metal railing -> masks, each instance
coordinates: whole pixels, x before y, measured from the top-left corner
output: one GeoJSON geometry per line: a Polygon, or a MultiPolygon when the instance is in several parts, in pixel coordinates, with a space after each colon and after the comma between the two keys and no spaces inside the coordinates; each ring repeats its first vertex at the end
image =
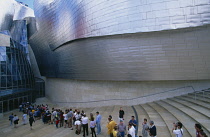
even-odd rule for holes
{"type": "Polygon", "coordinates": [[[210,92],[210,88],[207,89],[206,89],[199,91],[195,91],[194,94],[194,99],[197,100],[197,98],[198,94],[202,93],[202,97],[205,98],[205,94],[206,92],[210,92]]]}

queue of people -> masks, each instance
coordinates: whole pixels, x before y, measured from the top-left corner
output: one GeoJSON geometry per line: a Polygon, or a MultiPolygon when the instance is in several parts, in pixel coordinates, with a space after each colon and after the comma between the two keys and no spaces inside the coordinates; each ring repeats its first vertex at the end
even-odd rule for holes
{"type": "MultiPolygon", "coordinates": [[[[28,105],[20,105],[25,108],[21,108],[20,110],[23,111],[22,120],[23,125],[27,125],[27,118],[29,115],[29,119],[30,127],[32,130],[32,125],[35,121],[36,120],[42,119],[43,123],[46,124],[55,124],[56,128],[62,127],[66,128],[70,128],[72,131],[75,127],[75,132],[78,136],[79,135],[83,132],[83,137],[85,137],[89,135],[89,127],[93,137],[97,137],[97,135],[101,134],[101,121],[102,117],[99,113],[98,110],[95,114],[96,118],[95,118],[93,113],[90,113],[90,117],[88,119],[88,117],[82,109],[81,113],[80,110],[76,109],[74,111],[71,109],[67,109],[63,112],[62,110],[52,108],[52,111],[49,110],[48,105],[41,105],[35,106],[37,105],[26,104],[28,105]],[[94,130],[97,129],[96,131],[94,130]]],[[[136,121],[135,116],[131,116],[131,118],[128,123],[129,124],[124,123],[124,117],[125,113],[121,106],[119,113],[119,122],[118,124],[113,120],[111,115],[108,116],[107,121],[108,121],[106,126],[107,128],[107,132],[108,136],[113,137],[125,137],[127,134],[127,137],[138,137],[136,131],[138,124],[137,119],[136,121]]],[[[140,137],[156,137],[157,135],[157,129],[154,123],[154,121],[150,121],[148,126],[146,118],[143,119],[142,128],[142,132],[140,137]]],[[[184,133],[183,129],[182,128],[183,126],[181,122],[175,122],[177,123],[173,123],[173,127],[172,132],[176,137],[183,137],[184,133]]],[[[203,130],[201,125],[199,124],[195,124],[196,133],[196,137],[207,137],[206,133],[203,130]]],[[[14,124],[14,128],[16,128],[18,124],[20,118],[16,115],[11,114],[9,117],[10,122],[10,126],[14,124]]]]}
{"type": "MultiPolygon", "coordinates": [[[[48,107],[47,103],[46,105],[41,104],[43,105],[33,105],[28,102],[25,102],[19,105],[19,112],[23,112],[23,114],[20,118],[22,119],[22,124],[25,125],[28,123],[30,124],[30,128],[32,129],[32,126],[35,121],[36,120],[41,118],[41,114],[43,114],[48,107]]],[[[14,123],[14,128],[17,128],[17,124],[18,125],[20,120],[18,116],[17,115],[12,113],[9,117],[10,125],[11,127],[14,123]]]]}

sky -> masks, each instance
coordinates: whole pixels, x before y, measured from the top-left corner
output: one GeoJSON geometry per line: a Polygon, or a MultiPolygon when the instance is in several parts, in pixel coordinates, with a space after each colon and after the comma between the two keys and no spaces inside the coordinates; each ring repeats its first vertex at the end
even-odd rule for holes
{"type": "Polygon", "coordinates": [[[33,9],[33,1],[35,0],[15,0],[21,2],[22,2],[26,4],[31,8],[33,9]]]}

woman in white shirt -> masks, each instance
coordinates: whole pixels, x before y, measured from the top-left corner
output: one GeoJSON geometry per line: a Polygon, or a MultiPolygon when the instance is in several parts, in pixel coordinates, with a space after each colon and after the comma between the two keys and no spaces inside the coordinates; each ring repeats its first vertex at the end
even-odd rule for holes
{"type": "Polygon", "coordinates": [[[174,128],[172,130],[173,134],[177,135],[174,137],[182,137],[183,135],[182,123],[180,122],[176,122],[178,123],[174,123],[174,128]]]}
{"type": "Polygon", "coordinates": [[[79,135],[81,131],[81,119],[80,118],[75,121],[76,130],[76,134],[79,135]]]}
{"type": "Polygon", "coordinates": [[[130,122],[128,126],[129,127],[128,134],[132,135],[131,136],[131,137],[135,137],[135,128],[134,127],[130,122]]]}
{"type": "Polygon", "coordinates": [[[63,114],[64,118],[64,127],[65,129],[67,124],[68,118],[67,113],[66,112],[63,114]]]}
{"type": "Polygon", "coordinates": [[[22,121],[23,125],[26,125],[27,119],[27,114],[25,112],[22,117],[22,121]]]}
{"type": "Polygon", "coordinates": [[[17,115],[14,115],[13,121],[14,123],[14,128],[18,127],[16,126],[18,123],[19,119],[17,115]]]}

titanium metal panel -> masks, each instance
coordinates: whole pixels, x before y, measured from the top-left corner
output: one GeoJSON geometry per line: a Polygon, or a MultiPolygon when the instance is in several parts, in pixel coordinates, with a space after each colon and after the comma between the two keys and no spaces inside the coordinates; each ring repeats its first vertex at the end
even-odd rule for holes
{"type": "Polygon", "coordinates": [[[0,46],[2,46],[9,47],[10,45],[10,36],[3,34],[0,32],[0,46]]]}
{"type": "Polygon", "coordinates": [[[37,29],[35,17],[26,17],[25,19],[27,23],[27,31],[28,29],[27,33],[28,39],[37,31],[37,29]]]}
{"type": "Polygon", "coordinates": [[[23,5],[24,4],[21,4],[14,0],[0,0],[0,31],[9,30],[12,26],[13,20],[22,20],[27,17],[34,17],[34,13],[33,10],[28,7],[23,5]]]}
{"type": "Polygon", "coordinates": [[[50,45],[51,49],[53,50],[64,43],[76,39],[100,36],[122,34],[128,33],[147,32],[159,31],[201,26],[206,24],[210,24],[210,17],[208,16],[203,17],[205,13],[209,15],[210,11],[210,1],[194,2],[191,0],[132,0],[115,0],[117,1],[109,0],[59,0],[35,0],[34,5],[36,19],[38,26],[38,31],[37,40],[43,34],[44,34],[47,45],[50,45]]]}
{"type": "Polygon", "coordinates": [[[67,78],[71,79],[90,80],[122,80],[126,81],[165,80],[187,80],[210,79],[210,66],[209,62],[210,56],[208,52],[210,43],[209,39],[210,9],[210,1],[196,2],[189,0],[119,0],[115,1],[105,0],[35,0],[34,4],[37,27],[37,32],[30,37],[30,43],[36,57],[42,75],[49,77],[67,78]]]}
{"type": "Polygon", "coordinates": [[[12,24],[14,13],[14,8],[13,4],[10,0],[6,1],[7,0],[1,0],[0,3],[1,6],[0,11],[0,31],[7,30],[9,30],[12,24]]]}
{"type": "MultiPolygon", "coordinates": [[[[209,65],[210,55],[209,53],[210,49],[209,45],[210,41],[209,37],[210,31],[210,26],[208,26],[167,31],[144,33],[127,34],[111,36],[107,36],[84,39],[77,40],[67,43],[52,51],[49,47],[41,46],[33,48],[39,64],[42,76],[73,79],[84,80],[107,80],[128,81],[173,80],[193,80],[210,79],[210,63],[209,65]]],[[[37,41],[31,41],[32,44],[37,41]]]]}
{"type": "Polygon", "coordinates": [[[34,17],[34,11],[30,8],[18,2],[15,2],[14,7],[15,5],[15,9],[13,10],[15,10],[13,20],[22,20],[26,17],[34,17]]]}

